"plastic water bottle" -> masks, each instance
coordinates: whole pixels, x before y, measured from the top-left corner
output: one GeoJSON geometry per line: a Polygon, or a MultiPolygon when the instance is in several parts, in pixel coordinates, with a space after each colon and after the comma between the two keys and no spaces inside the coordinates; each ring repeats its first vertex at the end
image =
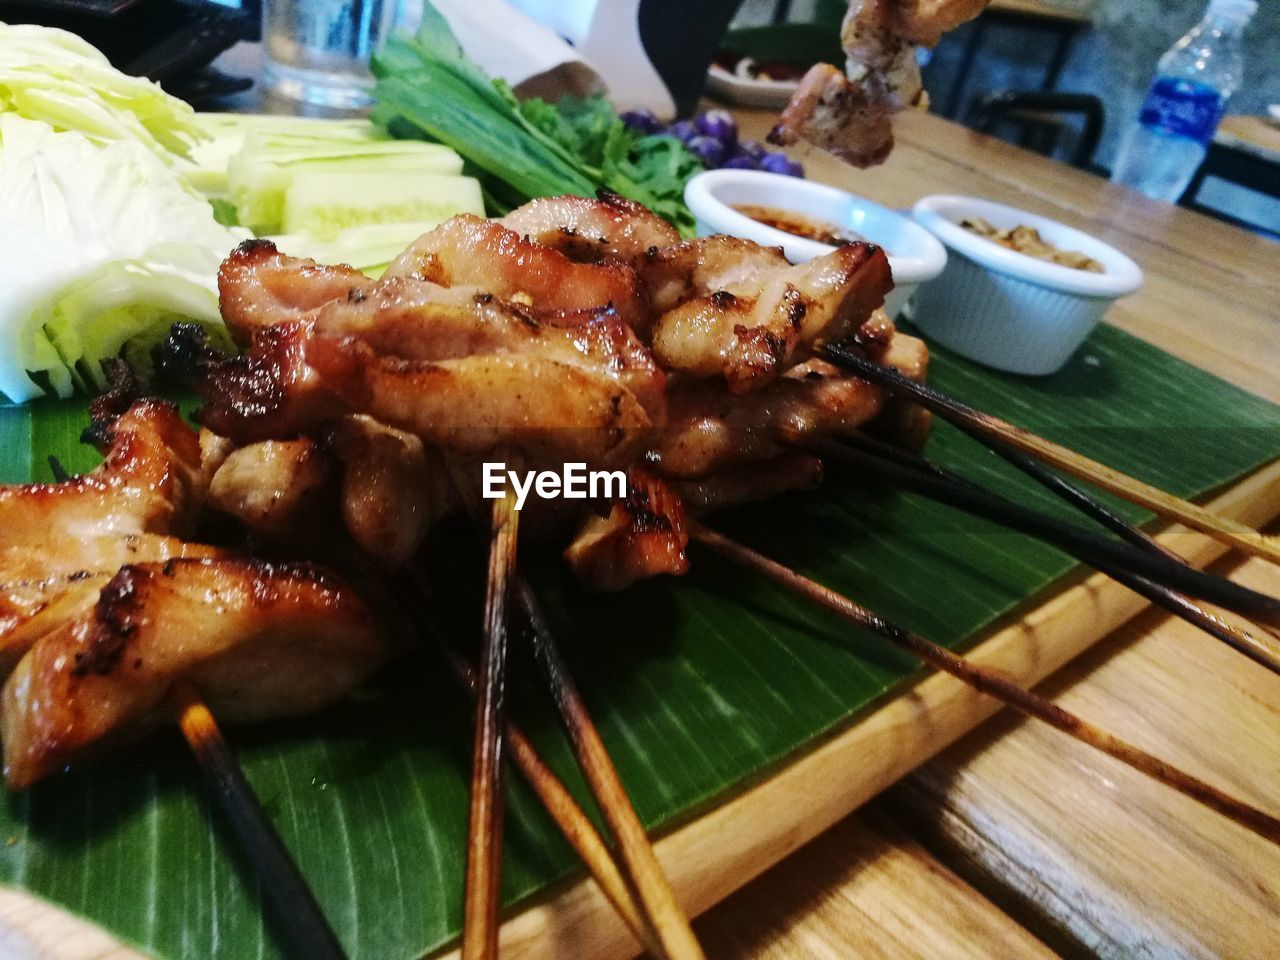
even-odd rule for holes
{"type": "Polygon", "coordinates": [[[1126,136],[1112,175],[1113,182],[1128,185],[1153,198],[1176,203],[1203,160],[1228,100],[1241,83],[1243,68],[1241,32],[1258,7],[1255,0],[1210,0],[1203,19],[1161,57],[1137,122],[1126,136]]]}

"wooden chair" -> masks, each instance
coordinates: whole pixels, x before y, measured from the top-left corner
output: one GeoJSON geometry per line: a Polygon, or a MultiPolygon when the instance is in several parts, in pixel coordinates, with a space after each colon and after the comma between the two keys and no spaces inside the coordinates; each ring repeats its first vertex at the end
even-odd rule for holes
{"type": "Polygon", "coordinates": [[[1092,95],[1051,91],[999,91],[975,99],[971,112],[971,125],[982,132],[998,136],[1002,130],[1012,127],[1015,131],[1012,142],[1046,156],[1054,156],[1062,145],[1065,133],[1074,128],[1065,118],[1075,116],[1083,118],[1083,127],[1064,159],[1073,166],[1098,172],[1093,165],[1093,157],[1101,137],[1105,119],[1104,105],[1099,98],[1092,95]]]}
{"type": "Polygon", "coordinates": [[[1210,143],[1205,159],[1178,201],[1179,205],[1275,239],[1280,239],[1280,235],[1272,228],[1236,217],[1217,208],[1199,202],[1198,197],[1206,179],[1213,177],[1280,200],[1280,166],[1274,160],[1237,147],[1215,141],[1210,143]]]}

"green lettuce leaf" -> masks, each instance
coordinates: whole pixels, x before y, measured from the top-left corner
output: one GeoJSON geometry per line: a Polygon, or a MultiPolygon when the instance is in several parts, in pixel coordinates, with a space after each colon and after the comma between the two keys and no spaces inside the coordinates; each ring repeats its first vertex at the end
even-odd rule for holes
{"type": "Polygon", "coordinates": [[[142,144],[122,140],[99,145],[79,132],[58,132],[49,124],[0,113],[0,248],[5,250],[0,269],[0,391],[16,403],[50,392],[66,397],[76,388],[101,387],[100,361],[142,338],[160,337],[174,319],[191,319],[215,328],[221,325],[215,279],[220,261],[247,233],[218,224],[210,204],[142,144]]]}
{"type": "Polygon", "coordinates": [[[66,31],[33,25],[11,25],[0,22],[0,111],[43,122],[60,131],[76,131],[98,144],[120,141],[135,141],[171,165],[188,156],[192,145],[202,137],[193,121],[194,111],[188,104],[165,93],[158,85],[146,79],[129,76],[111,66],[106,57],[86,41],[66,31]]]}

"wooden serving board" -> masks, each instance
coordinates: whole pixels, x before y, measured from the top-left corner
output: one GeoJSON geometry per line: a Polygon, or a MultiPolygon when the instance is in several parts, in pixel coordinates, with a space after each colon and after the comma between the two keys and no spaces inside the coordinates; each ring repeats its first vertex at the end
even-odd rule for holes
{"type": "MultiPolygon", "coordinates": [[[[906,689],[726,803],[663,836],[655,846],[682,903],[691,914],[702,913],[997,712],[998,705],[947,675],[933,674],[906,689]]],[[[974,661],[1003,670],[1026,685],[1038,683],[1148,606],[1143,600],[1102,575],[1093,575],[1066,589],[1024,615],[992,631],[967,654],[974,661]]],[[[504,958],[589,957],[595,960],[622,960],[635,955],[637,946],[593,883],[585,879],[553,891],[506,921],[501,934],[504,958]]],[[[0,956],[8,960],[141,960],[144,955],[123,945],[85,921],[21,891],[0,888],[0,956]]],[[[1280,516],[1280,465],[1277,461],[1209,502],[1214,511],[1258,527],[1280,516]]],[[[1159,537],[1198,567],[1206,565],[1225,553],[1221,544],[1175,527],[1159,537]]]]}

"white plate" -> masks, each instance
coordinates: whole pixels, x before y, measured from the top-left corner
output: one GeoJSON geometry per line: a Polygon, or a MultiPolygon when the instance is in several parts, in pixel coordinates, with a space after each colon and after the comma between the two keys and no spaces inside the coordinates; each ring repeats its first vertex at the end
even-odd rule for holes
{"type": "Polygon", "coordinates": [[[755,79],[737,76],[715,63],[708,70],[707,92],[720,100],[737,105],[780,109],[785,106],[799,85],[797,80],[783,81],[767,79],[755,79]]]}
{"type": "Polygon", "coordinates": [[[1269,122],[1280,127],[1280,104],[1271,104],[1266,107],[1269,122]]]}

